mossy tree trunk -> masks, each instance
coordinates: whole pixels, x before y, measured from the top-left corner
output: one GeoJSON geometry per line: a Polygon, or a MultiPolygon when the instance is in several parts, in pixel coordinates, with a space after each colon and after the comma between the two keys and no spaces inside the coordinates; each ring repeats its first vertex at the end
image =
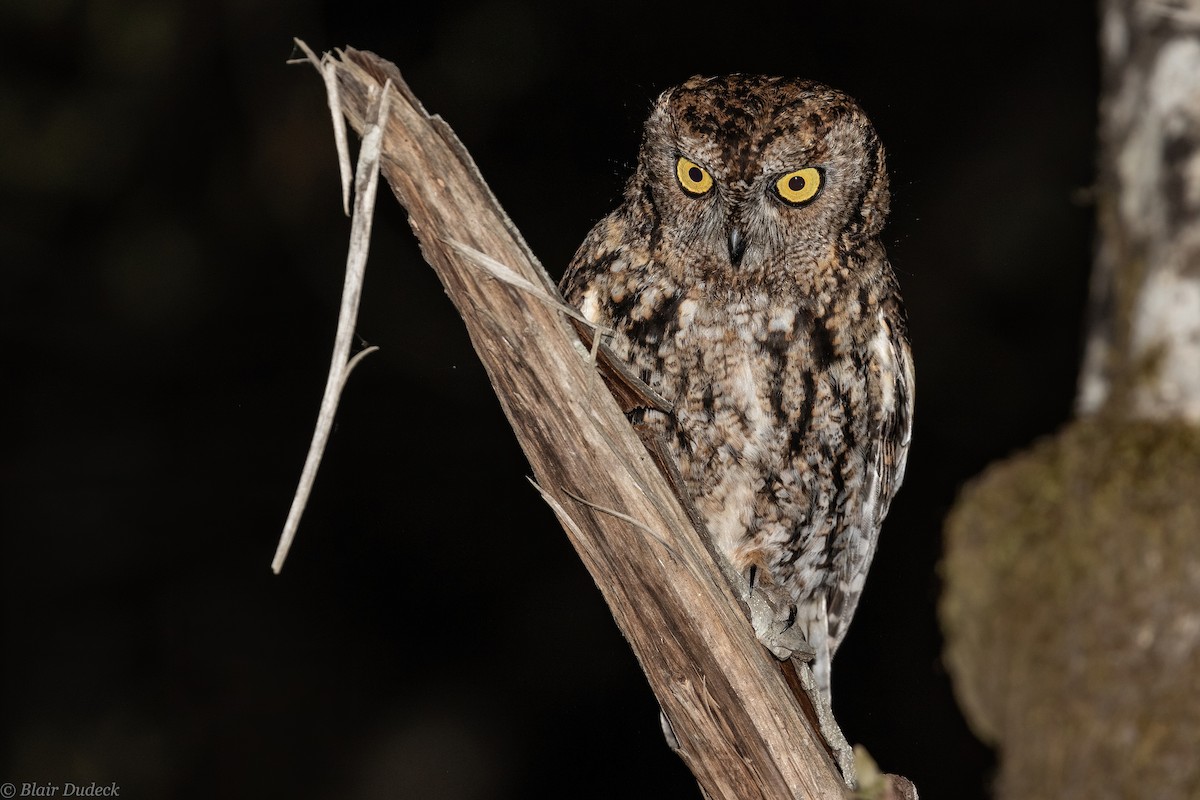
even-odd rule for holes
{"type": "Polygon", "coordinates": [[[989,469],[966,488],[948,519],[942,619],[947,641],[946,659],[962,706],[975,730],[998,748],[1001,760],[995,795],[1002,798],[1200,798],[1200,1],[1104,0],[1100,6],[1103,71],[1098,192],[1098,244],[1091,296],[1091,316],[1075,421],[1055,436],[989,469]]]}

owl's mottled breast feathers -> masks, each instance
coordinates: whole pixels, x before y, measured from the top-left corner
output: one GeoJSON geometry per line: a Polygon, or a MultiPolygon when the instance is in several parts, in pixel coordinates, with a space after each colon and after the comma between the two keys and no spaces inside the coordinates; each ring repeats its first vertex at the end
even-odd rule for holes
{"type": "Polygon", "coordinates": [[[828,663],[855,608],[886,510],[902,478],[911,429],[912,373],[903,306],[879,236],[889,208],[884,152],[867,117],[850,97],[814,82],[737,75],[713,79],[695,78],[661,95],[647,122],[639,162],[620,207],[593,227],[561,282],[565,296],[591,320],[613,330],[609,344],[643,380],[675,405],[673,415],[647,411],[645,421],[660,430],[720,552],[801,626],[818,653],[816,673],[828,692],[828,663]]]}

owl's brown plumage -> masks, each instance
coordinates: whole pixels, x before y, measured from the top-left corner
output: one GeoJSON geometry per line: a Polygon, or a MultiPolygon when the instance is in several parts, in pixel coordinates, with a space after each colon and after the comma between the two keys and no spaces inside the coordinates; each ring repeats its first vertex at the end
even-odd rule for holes
{"type": "Polygon", "coordinates": [[[722,78],[694,78],[660,96],[647,122],[637,170],[628,182],[622,205],[592,228],[562,280],[563,293],[592,321],[612,329],[609,344],[634,372],[674,405],[673,414],[645,411],[645,422],[661,431],[720,553],[801,627],[817,654],[813,671],[828,698],[829,664],[856,607],[884,516],[903,475],[912,425],[913,374],[902,301],[879,236],[890,202],[883,149],[867,117],[849,96],[814,82],[733,74],[722,78]]]}

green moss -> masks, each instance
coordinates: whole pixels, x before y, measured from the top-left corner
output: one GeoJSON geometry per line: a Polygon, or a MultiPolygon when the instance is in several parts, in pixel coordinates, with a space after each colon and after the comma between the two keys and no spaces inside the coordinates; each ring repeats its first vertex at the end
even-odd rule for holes
{"type": "MultiPolygon", "coordinates": [[[[1184,425],[1135,423],[1097,417],[1077,422],[1026,451],[992,467],[966,487],[947,521],[941,614],[947,642],[946,656],[964,712],[981,736],[998,744],[1006,756],[1000,785],[1020,797],[1099,796],[1069,791],[1086,783],[1090,756],[1117,760],[1121,783],[1162,773],[1163,760],[1179,760],[1172,779],[1191,793],[1102,794],[1106,796],[1200,796],[1200,662],[1200,430],[1184,425]]],[[[1105,780],[1114,781],[1113,763],[1107,763],[1105,780]]]]}

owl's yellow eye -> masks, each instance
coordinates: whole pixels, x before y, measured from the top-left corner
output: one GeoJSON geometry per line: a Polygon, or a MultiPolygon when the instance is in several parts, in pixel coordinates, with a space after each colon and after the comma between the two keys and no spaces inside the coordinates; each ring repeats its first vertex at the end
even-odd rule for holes
{"type": "Polygon", "coordinates": [[[685,157],[679,157],[676,167],[677,177],[684,191],[693,196],[700,196],[710,191],[713,185],[713,180],[708,171],[685,157]]]}
{"type": "Polygon", "coordinates": [[[790,205],[799,206],[806,204],[814,199],[819,193],[823,184],[823,173],[819,168],[809,167],[790,172],[779,178],[775,185],[776,192],[781,199],[790,205]]]}

